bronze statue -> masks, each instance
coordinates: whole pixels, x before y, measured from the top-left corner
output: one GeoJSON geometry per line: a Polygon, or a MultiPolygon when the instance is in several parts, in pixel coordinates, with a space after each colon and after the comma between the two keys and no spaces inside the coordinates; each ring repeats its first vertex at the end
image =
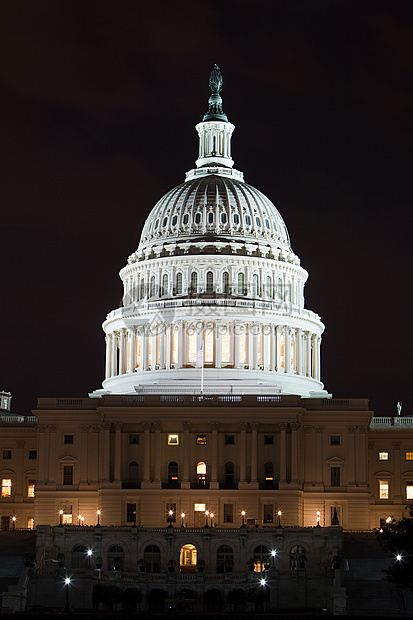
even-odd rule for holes
{"type": "Polygon", "coordinates": [[[211,90],[213,94],[219,94],[222,88],[223,82],[222,74],[221,74],[219,66],[216,64],[214,64],[214,67],[210,75],[209,83],[211,90]]]}

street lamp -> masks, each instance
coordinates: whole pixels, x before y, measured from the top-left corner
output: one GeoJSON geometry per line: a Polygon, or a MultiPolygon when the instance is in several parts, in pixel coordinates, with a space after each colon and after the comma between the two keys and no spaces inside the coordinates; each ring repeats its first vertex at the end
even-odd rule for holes
{"type": "Polygon", "coordinates": [[[244,510],[241,511],[242,521],[242,526],[245,526],[245,519],[246,511],[244,510]]]}
{"type": "Polygon", "coordinates": [[[96,527],[101,527],[100,523],[100,519],[101,511],[99,508],[97,511],[97,523],[96,527]]]}
{"type": "Polygon", "coordinates": [[[173,527],[172,522],[174,513],[172,509],[171,508],[168,512],[169,518],[168,516],[169,523],[169,527],[173,527]]]}
{"type": "Polygon", "coordinates": [[[261,578],[260,581],[260,585],[264,587],[266,584],[266,580],[265,578],[261,578]]]}
{"type": "Polygon", "coordinates": [[[91,557],[93,553],[92,549],[88,549],[87,553],[88,561],[88,568],[91,568],[91,557]]]}
{"type": "Polygon", "coordinates": [[[281,521],[282,511],[280,510],[279,509],[277,513],[278,517],[278,526],[279,528],[283,527],[281,525],[281,521]]]}
{"type": "Polygon", "coordinates": [[[81,518],[81,526],[84,526],[85,517],[83,515],[81,518]]]}
{"type": "Polygon", "coordinates": [[[210,514],[208,510],[206,510],[205,513],[205,527],[209,527],[208,522],[208,518],[209,514],[210,514]]]}
{"type": "Polygon", "coordinates": [[[180,516],[181,516],[181,525],[182,529],[184,526],[184,522],[185,514],[183,511],[180,516]]]}
{"type": "Polygon", "coordinates": [[[275,563],[276,551],[274,550],[271,551],[272,561],[272,567],[274,570],[275,566],[275,563]]]}
{"type": "Polygon", "coordinates": [[[321,527],[320,524],[320,511],[318,510],[316,514],[317,514],[317,515],[316,519],[317,523],[316,527],[321,527]]]}
{"type": "Polygon", "coordinates": [[[70,610],[69,605],[69,586],[71,582],[71,579],[68,577],[66,577],[64,581],[66,588],[66,593],[65,606],[63,610],[63,613],[69,613],[70,610]]]}
{"type": "Polygon", "coordinates": [[[62,526],[63,524],[63,510],[61,510],[63,509],[59,510],[59,515],[60,519],[59,526],[62,526]]]}
{"type": "Polygon", "coordinates": [[[12,519],[12,528],[13,532],[15,530],[16,516],[13,516],[12,519]]]}
{"type": "Polygon", "coordinates": [[[210,519],[211,527],[213,527],[213,524],[214,514],[212,511],[210,514],[210,519]]]}
{"type": "Polygon", "coordinates": [[[80,513],[78,516],[78,523],[80,527],[82,523],[82,516],[80,513]]]}

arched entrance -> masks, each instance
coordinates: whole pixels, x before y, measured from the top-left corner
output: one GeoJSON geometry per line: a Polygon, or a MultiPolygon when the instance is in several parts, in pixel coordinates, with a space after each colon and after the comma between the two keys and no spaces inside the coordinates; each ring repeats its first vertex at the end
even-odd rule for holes
{"type": "Polygon", "coordinates": [[[197,570],[197,550],[195,546],[191,544],[187,544],[182,546],[180,552],[180,573],[195,573],[197,570]]]}

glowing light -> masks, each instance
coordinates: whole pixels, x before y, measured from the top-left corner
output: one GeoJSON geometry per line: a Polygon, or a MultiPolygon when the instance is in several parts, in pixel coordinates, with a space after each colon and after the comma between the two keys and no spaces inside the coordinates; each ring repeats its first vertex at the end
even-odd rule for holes
{"type": "Polygon", "coordinates": [[[280,509],[277,513],[277,514],[279,517],[282,516],[282,512],[280,509]]]}
{"type": "Polygon", "coordinates": [[[391,523],[392,519],[391,515],[390,517],[389,515],[386,519],[386,523],[388,524],[391,523]]]}
{"type": "Polygon", "coordinates": [[[398,561],[401,561],[402,559],[402,557],[399,553],[396,557],[397,562],[398,561]]]}
{"type": "Polygon", "coordinates": [[[185,515],[186,516],[184,512],[182,512],[181,515],[182,520],[184,517],[185,519],[185,515]]]}
{"type": "Polygon", "coordinates": [[[267,585],[266,584],[266,581],[263,577],[260,581],[260,585],[263,586],[267,585]]]}
{"type": "Polygon", "coordinates": [[[72,580],[68,577],[66,577],[64,581],[67,586],[70,585],[71,581],[72,580]]]}
{"type": "Polygon", "coordinates": [[[276,556],[276,552],[277,551],[273,550],[272,549],[271,554],[274,558],[276,556]]]}
{"type": "Polygon", "coordinates": [[[88,549],[87,554],[89,557],[92,556],[93,552],[91,549],[88,549]]]}

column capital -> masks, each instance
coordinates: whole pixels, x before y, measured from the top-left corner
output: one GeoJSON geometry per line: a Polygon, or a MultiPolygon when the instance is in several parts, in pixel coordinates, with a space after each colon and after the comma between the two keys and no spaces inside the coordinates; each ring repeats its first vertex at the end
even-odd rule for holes
{"type": "Polygon", "coordinates": [[[54,432],[56,432],[58,427],[56,426],[58,425],[50,425],[49,428],[50,432],[56,433],[54,432]]]}
{"type": "Polygon", "coordinates": [[[257,430],[258,432],[259,424],[260,423],[255,422],[251,423],[250,424],[251,430],[256,432],[257,430]]]}
{"type": "Polygon", "coordinates": [[[288,424],[286,423],[279,423],[279,425],[278,426],[280,431],[286,431],[288,426],[288,424]]]}
{"type": "Polygon", "coordinates": [[[360,433],[366,433],[367,431],[367,427],[362,425],[357,427],[360,433]]]}
{"type": "Polygon", "coordinates": [[[399,442],[393,442],[393,448],[396,450],[400,450],[400,447],[401,443],[399,442]]]}
{"type": "Polygon", "coordinates": [[[143,426],[144,431],[150,431],[151,427],[151,423],[147,422],[145,422],[144,421],[143,426]]]}
{"type": "Polygon", "coordinates": [[[20,449],[24,448],[25,442],[24,440],[19,440],[18,442],[17,440],[17,445],[20,449]]]}
{"type": "Polygon", "coordinates": [[[219,422],[211,422],[211,427],[212,431],[218,431],[219,429],[219,422]]]}
{"type": "Polygon", "coordinates": [[[100,431],[100,427],[97,425],[92,425],[91,428],[92,432],[97,433],[100,431]]]}
{"type": "Polygon", "coordinates": [[[325,430],[325,426],[321,425],[317,425],[319,426],[315,426],[314,428],[316,432],[317,433],[321,433],[325,430]]]}
{"type": "Polygon", "coordinates": [[[184,432],[185,431],[190,431],[191,429],[191,423],[189,422],[183,422],[182,424],[184,432]]]}
{"type": "Polygon", "coordinates": [[[156,422],[154,423],[153,424],[153,429],[156,431],[154,432],[158,432],[162,430],[162,424],[160,422],[156,422]]]}
{"type": "Polygon", "coordinates": [[[305,426],[304,427],[304,432],[305,434],[309,434],[312,433],[313,429],[313,426],[307,425],[305,426]]]}
{"type": "Polygon", "coordinates": [[[357,428],[357,426],[353,425],[350,425],[346,426],[347,431],[350,433],[355,433],[357,428]]]}
{"type": "Polygon", "coordinates": [[[298,431],[300,427],[299,423],[295,422],[297,423],[293,423],[290,425],[292,430],[293,431],[297,432],[298,431]]]}
{"type": "Polygon", "coordinates": [[[115,422],[114,424],[115,430],[122,430],[123,426],[123,423],[121,422],[115,422]]]}
{"type": "Polygon", "coordinates": [[[109,422],[103,422],[102,425],[103,430],[110,430],[111,426],[111,423],[109,422]]]}
{"type": "Polygon", "coordinates": [[[241,432],[246,432],[247,428],[248,428],[248,424],[244,422],[242,422],[241,424],[240,422],[240,426],[241,432]]]}

